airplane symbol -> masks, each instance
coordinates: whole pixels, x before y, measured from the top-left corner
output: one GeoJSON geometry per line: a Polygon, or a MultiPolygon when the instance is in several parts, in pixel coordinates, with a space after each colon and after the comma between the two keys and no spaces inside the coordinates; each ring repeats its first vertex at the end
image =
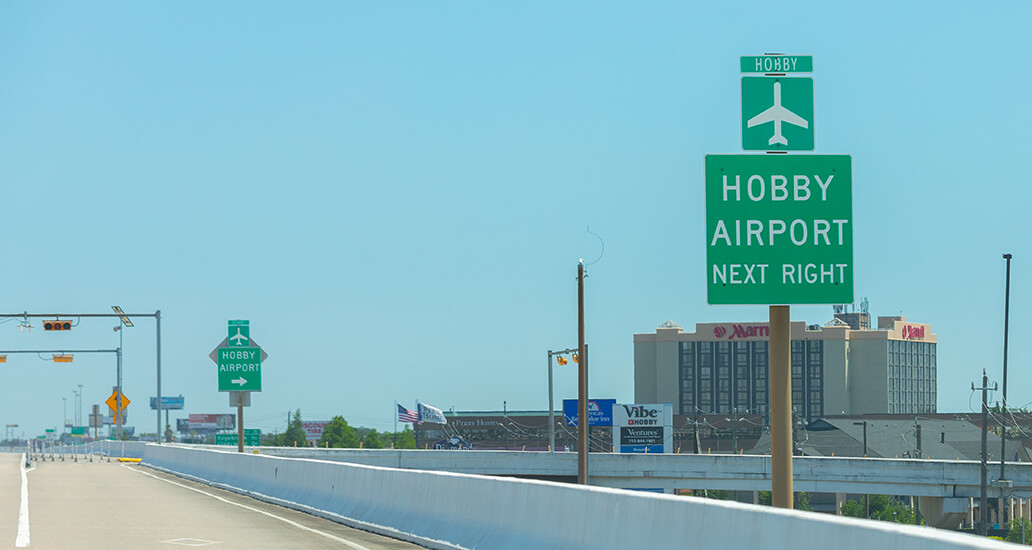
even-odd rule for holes
{"type": "Polygon", "coordinates": [[[750,119],[747,123],[747,127],[751,128],[755,126],[769,122],[774,122],[774,134],[769,140],[768,145],[772,145],[776,144],[787,145],[787,139],[781,134],[781,125],[783,121],[802,128],[808,128],[808,121],[802,118],[785,108],[781,104],[781,83],[776,79],[773,86],[774,94],[774,105],[750,119]]]}
{"type": "Polygon", "coordinates": [[[229,342],[230,341],[235,343],[233,344],[238,346],[243,345],[240,340],[249,341],[248,337],[242,335],[240,327],[237,327],[237,334],[234,336],[229,338],[229,342]]]}

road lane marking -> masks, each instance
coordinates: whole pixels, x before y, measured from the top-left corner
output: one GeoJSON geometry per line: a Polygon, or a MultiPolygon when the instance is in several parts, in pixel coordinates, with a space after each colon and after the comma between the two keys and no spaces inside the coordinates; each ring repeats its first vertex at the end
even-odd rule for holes
{"type": "Polygon", "coordinates": [[[17,536],[15,543],[15,547],[25,547],[29,546],[30,538],[27,477],[26,458],[23,453],[20,460],[21,488],[21,495],[17,536]]]}
{"type": "MultiPolygon", "coordinates": [[[[162,478],[147,472],[122,464],[122,466],[135,472],[211,497],[223,502],[237,506],[279,520],[297,528],[313,533],[342,544],[356,550],[372,550],[366,547],[343,538],[315,529],[306,526],[286,518],[271,513],[263,510],[232,501],[211,493],[170,480],[162,478]]],[[[25,494],[23,484],[23,495],[25,494]]]]}

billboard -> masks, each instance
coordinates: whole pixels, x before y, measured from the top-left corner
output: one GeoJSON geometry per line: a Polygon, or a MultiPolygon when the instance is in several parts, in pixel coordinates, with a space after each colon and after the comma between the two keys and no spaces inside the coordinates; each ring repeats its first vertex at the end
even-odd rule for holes
{"type": "MultiPolygon", "coordinates": [[[[162,396],[162,410],[175,409],[173,410],[183,409],[185,404],[185,398],[182,395],[178,396],[162,396]]],[[[156,397],[149,397],[150,405],[150,410],[157,410],[157,402],[156,397]]]]}
{"type": "MultiPolygon", "coordinates": [[[[613,424],[613,408],[615,403],[615,399],[588,399],[589,426],[609,426],[613,424]]],[[[563,411],[568,426],[578,426],[578,399],[563,399],[563,411]]]]}
{"type": "Polygon", "coordinates": [[[613,408],[613,446],[616,451],[622,453],[673,453],[673,406],[669,404],[616,404],[613,408]]]}
{"type": "Polygon", "coordinates": [[[235,429],[236,425],[236,416],[233,414],[190,414],[188,420],[190,430],[197,430],[235,429]]]}
{"type": "Polygon", "coordinates": [[[322,437],[323,429],[330,422],[326,421],[311,421],[307,422],[302,422],[302,426],[305,431],[307,441],[317,441],[322,437]]]}

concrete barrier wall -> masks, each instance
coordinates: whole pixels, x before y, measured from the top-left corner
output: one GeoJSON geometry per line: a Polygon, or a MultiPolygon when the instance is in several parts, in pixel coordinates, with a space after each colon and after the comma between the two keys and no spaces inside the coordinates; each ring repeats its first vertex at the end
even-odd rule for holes
{"type": "Polygon", "coordinates": [[[143,463],[332,518],[351,525],[413,541],[435,548],[547,549],[710,548],[751,548],[792,549],[829,546],[845,550],[941,550],[1012,547],[988,539],[932,529],[747,505],[732,502],[474,475],[396,469],[308,459],[278,457],[161,445],[146,446],[143,463]]]}

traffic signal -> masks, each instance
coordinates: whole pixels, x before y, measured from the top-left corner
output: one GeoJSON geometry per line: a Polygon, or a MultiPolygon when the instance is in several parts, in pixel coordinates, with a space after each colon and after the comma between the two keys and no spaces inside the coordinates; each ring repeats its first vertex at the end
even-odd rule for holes
{"type": "Polygon", "coordinates": [[[561,366],[566,365],[568,362],[564,357],[560,356],[558,356],[557,359],[558,364],[561,366]]]}
{"type": "Polygon", "coordinates": [[[72,325],[70,321],[66,320],[48,320],[43,323],[44,331],[66,331],[71,329],[72,325]]]}
{"type": "Polygon", "coordinates": [[[579,358],[578,354],[574,354],[573,353],[572,358],[575,363],[579,363],[579,358]]]}
{"type": "Polygon", "coordinates": [[[57,354],[52,356],[53,362],[58,363],[69,363],[73,362],[73,355],[69,354],[57,354]]]}

